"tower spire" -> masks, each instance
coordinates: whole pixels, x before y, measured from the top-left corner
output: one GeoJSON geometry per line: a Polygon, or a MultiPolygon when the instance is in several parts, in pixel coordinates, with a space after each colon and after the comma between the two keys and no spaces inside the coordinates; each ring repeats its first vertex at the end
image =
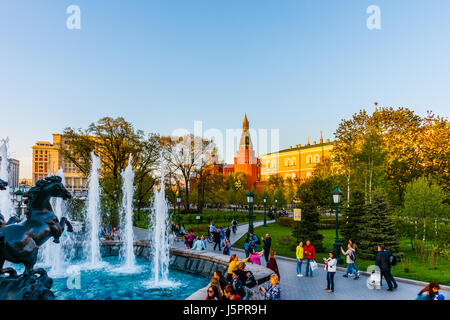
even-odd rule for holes
{"type": "Polygon", "coordinates": [[[246,113],[245,114],[243,124],[243,130],[246,131],[249,129],[249,124],[246,113]]]}
{"type": "Polygon", "coordinates": [[[324,143],[323,142],[323,138],[322,135],[323,131],[320,131],[320,144],[324,143]]]}

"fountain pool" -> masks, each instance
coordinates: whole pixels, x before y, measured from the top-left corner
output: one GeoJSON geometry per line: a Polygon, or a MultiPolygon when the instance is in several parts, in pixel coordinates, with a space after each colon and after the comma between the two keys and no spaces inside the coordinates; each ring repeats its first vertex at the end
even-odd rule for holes
{"type": "MultiPolygon", "coordinates": [[[[54,292],[56,300],[166,300],[183,300],[196,291],[204,287],[209,283],[209,279],[198,275],[183,272],[175,270],[170,270],[169,280],[176,285],[169,288],[147,288],[144,284],[148,279],[152,269],[150,261],[140,257],[136,257],[136,264],[143,272],[131,274],[122,274],[114,271],[122,264],[120,257],[114,256],[109,256],[102,259],[105,264],[104,268],[100,269],[81,269],[80,273],[80,289],[69,289],[68,282],[68,278],[54,278],[52,290],[54,292]]],[[[14,265],[18,272],[22,272],[23,267],[18,265],[14,265]]],[[[71,265],[77,267],[77,262],[73,261],[71,265]]],[[[84,261],[80,261],[81,266],[84,261]]],[[[51,268],[45,268],[47,271],[51,268]]]]}

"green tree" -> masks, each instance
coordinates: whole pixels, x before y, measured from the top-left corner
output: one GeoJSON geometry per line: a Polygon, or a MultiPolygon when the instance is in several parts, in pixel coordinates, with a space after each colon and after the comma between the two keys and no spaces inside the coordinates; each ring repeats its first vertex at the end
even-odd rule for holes
{"type": "MultiPolygon", "coordinates": [[[[319,233],[319,213],[317,200],[314,196],[314,191],[310,188],[313,179],[309,179],[304,183],[300,185],[298,193],[298,198],[300,201],[300,207],[302,211],[302,220],[300,221],[298,231],[294,228],[293,232],[293,236],[304,242],[309,239],[315,247],[317,252],[323,251],[323,246],[322,242],[323,238],[323,235],[319,233]]],[[[329,190],[329,195],[331,198],[331,194],[329,190]]]]}
{"type": "Polygon", "coordinates": [[[434,179],[429,179],[425,177],[421,177],[406,185],[404,207],[400,212],[403,215],[413,220],[422,222],[423,229],[422,230],[422,240],[426,241],[426,229],[427,222],[433,222],[435,226],[435,232],[438,233],[437,222],[449,217],[449,206],[446,202],[447,198],[448,198],[442,187],[438,185],[434,179]]]}
{"type": "Polygon", "coordinates": [[[397,255],[399,254],[399,244],[397,238],[396,230],[394,222],[390,215],[391,215],[390,208],[383,195],[375,193],[373,196],[372,202],[365,205],[364,214],[362,218],[362,226],[360,234],[361,239],[358,247],[359,249],[359,255],[364,259],[374,259],[376,255],[378,245],[383,244],[392,254],[397,255]]]}
{"type": "Polygon", "coordinates": [[[349,206],[344,209],[343,214],[344,222],[340,228],[340,232],[345,240],[352,239],[355,243],[359,244],[361,240],[360,232],[363,225],[362,219],[364,215],[364,206],[365,202],[363,193],[359,191],[352,192],[352,194],[349,206]]]}

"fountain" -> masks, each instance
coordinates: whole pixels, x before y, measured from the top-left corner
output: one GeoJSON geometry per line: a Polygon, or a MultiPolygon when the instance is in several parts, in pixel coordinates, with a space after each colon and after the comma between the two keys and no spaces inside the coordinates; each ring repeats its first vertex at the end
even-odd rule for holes
{"type": "Polygon", "coordinates": [[[134,247],[133,218],[133,200],[134,188],[133,184],[134,180],[134,173],[132,167],[132,157],[130,154],[128,165],[125,170],[121,174],[123,183],[122,186],[122,191],[123,195],[122,202],[121,229],[121,236],[123,245],[122,245],[120,254],[123,264],[119,269],[115,270],[122,273],[134,273],[138,271],[135,260],[134,247]]]}
{"type": "Polygon", "coordinates": [[[87,226],[87,235],[85,240],[90,242],[85,246],[88,250],[86,260],[88,268],[101,268],[103,264],[101,259],[99,235],[100,215],[99,207],[100,205],[100,191],[99,176],[101,167],[100,158],[95,155],[94,152],[91,152],[91,168],[89,178],[87,208],[86,222],[87,226]]]}
{"type": "MultiPolygon", "coordinates": [[[[8,187],[0,191],[0,212],[3,216],[6,222],[11,217],[12,217],[14,213],[14,209],[12,195],[9,188],[8,187]]],[[[2,143],[0,147],[0,155],[1,159],[0,168],[0,179],[4,180],[5,182],[9,182],[9,178],[8,147],[8,139],[4,139],[6,140],[2,140],[2,143]]]]}
{"type": "Polygon", "coordinates": [[[154,191],[154,197],[151,212],[152,240],[151,242],[152,248],[152,279],[144,284],[146,286],[150,288],[162,288],[178,286],[179,284],[171,281],[168,279],[170,256],[169,252],[172,238],[169,232],[169,215],[168,204],[165,197],[165,186],[164,181],[165,177],[164,170],[164,163],[161,156],[161,178],[160,189],[154,191]]]}
{"type": "MultiPolygon", "coordinates": [[[[49,275],[55,278],[60,278],[66,276],[66,264],[67,262],[65,258],[64,248],[68,247],[71,248],[72,246],[71,242],[71,238],[68,233],[63,233],[60,239],[61,245],[56,244],[52,242],[47,242],[42,248],[42,260],[44,266],[50,267],[49,275]]],[[[53,210],[54,214],[60,219],[62,218],[65,207],[64,206],[64,201],[60,198],[56,197],[51,199],[51,203],[53,210]]],[[[61,177],[63,186],[65,184],[65,177],[62,169],[60,169],[55,175],[61,177]]]]}

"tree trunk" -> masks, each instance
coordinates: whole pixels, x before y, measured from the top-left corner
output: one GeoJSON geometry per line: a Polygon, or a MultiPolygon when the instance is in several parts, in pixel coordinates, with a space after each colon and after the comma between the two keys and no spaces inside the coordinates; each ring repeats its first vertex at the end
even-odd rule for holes
{"type": "Polygon", "coordinates": [[[347,207],[349,207],[350,197],[350,171],[348,171],[347,180],[347,207]]]}

